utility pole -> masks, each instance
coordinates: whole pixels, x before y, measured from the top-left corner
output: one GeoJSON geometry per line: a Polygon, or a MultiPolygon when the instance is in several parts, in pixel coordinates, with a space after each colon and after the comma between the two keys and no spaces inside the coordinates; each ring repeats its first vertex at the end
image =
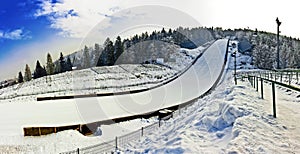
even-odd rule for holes
{"type": "Polygon", "coordinates": [[[232,55],[234,58],[234,81],[236,86],[237,84],[237,71],[236,73],[237,69],[237,64],[236,60],[237,52],[237,48],[236,50],[237,47],[235,43],[233,43],[232,46],[234,50],[233,54],[232,55]]]}
{"type": "Polygon", "coordinates": [[[236,73],[237,69],[236,55],[237,57],[236,53],[237,54],[235,50],[234,55],[234,75],[235,85],[237,85],[237,71],[236,73]]]}
{"type": "Polygon", "coordinates": [[[282,22],[279,21],[278,17],[276,18],[277,28],[277,69],[280,69],[280,65],[279,54],[279,42],[280,44],[279,39],[279,32],[280,34],[279,26],[280,26],[282,22]]]}

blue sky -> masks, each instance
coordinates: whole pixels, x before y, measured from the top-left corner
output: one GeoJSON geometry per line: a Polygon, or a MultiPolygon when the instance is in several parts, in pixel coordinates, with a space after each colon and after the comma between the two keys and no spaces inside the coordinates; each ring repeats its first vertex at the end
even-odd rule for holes
{"type": "MultiPolygon", "coordinates": [[[[10,1],[4,1],[0,6],[0,22],[1,20],[0,27],[0,59],[6,58],[8,55],[8,51],[12,49],[14,46],[23,44],[28,43],[33,35],[37,36],[42,34],[33,30],[36,29],[44,28],[43,24],[39,24],[36,22],[34,22],[34,17],[27,13],[29,12],[33,12],[36,8],[37,7],[34,3],[24,2],[16,0],[12,0],[10,1]]],[[[38,22],[44,22],[42,20],[38,22]]]]}
{"type": "Polygon", "coordinates": [[[270,0],[226,0],[228,1],[220,0],[152,0],[6,0],[1,2],[0,11],[0,80],[16,77],[17,73],[20,71],[24,72],[25,64],[29,64],[33,72],[37,58],[44,64],[48,51],[52,54],[53,59],[57,59],[60,51],[66,54],[79,50],[84,44],[91,45],[96,42],[101,44],[106,37],[121,34],[128,36],[144,29],[148,30],[152,28],[170,27],[174,28],[180,25],[193,27],[198,25],[228,28],[247,28],[263,30],[275,33],[276,29],[275,20],[277,16],[283,22],[281,28],[282,34],[295,37],[300,38],[300,23],[298,20],[300,2],[293,0],[278,1],[270,0]],[[131,8],[138,7],[146,5],[153,5],[162,6],[170,8],[171,15],[158,8],[152,10],[148,8],[140,10],[131,8]],[[166,18],[160,18],[161,14],[167,14],[166,18]],[[187,18],[191,18],[191,20],[184,20],[187,18]]]}
{"type": "MultiPolygon", "coordinates": [[[[1,2],[0,9],[0,68],[1,72],[0,79],[1,80],[8,78],[12,78],[20,71],[24,72],[25,63],[31,64],[32,68],[32,72],[34,66],[35,60],[42,58],[41,60],[44,61],[44,56],[48,52],[56,52],[50,50],[49,45],[45,45],[46,40],[50,43],[55,41],[52,40],[58,40],[65,41],[70,40],[71,43],[73,39],[69,38],[59,35],[60,29],[52,28],[51,26],[52,22],[49,20],[49,16],[36,16],[37,10],[42,9],[42,2],[34,0],[10,0],[1,2]],[[50,51],[45,51],[48,49],[50,51]]],[[[55,4],[57,2],[53,1],[51,3],[55,4]]],[[[62,49],[65,47],[61,47],[62,49]]]]}

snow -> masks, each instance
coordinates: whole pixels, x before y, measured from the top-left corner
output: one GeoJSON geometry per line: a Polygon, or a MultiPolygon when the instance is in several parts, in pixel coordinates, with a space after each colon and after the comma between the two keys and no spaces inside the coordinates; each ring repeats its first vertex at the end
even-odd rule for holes
{"type": "MultiPolygon", "coordinates": [[[[247,70],[247,71],[255,69],[255,67],[256,66],[252,65],[252,61],[253,59],[251,55],[241,53],[238,51],[239,41],[235,40],[231,41],[230,40],[229,46],[229,50],[231,53],[236,52],[236,59],[237,69],[240,70],[247,70]],[[231,45],[234,43],[236,44],[236,47],[235,48],[231,45]]],[[[234,63],[232,59],[232,63],[229,64],[229,67],[233,69],[234,69],[234,63]]]]}
{"type": "MultiPolygon", "coordinates": [[[[276,87],[277,111],[277,118],[273,118],[270,85],[264,84],[264,99],[261,99],[260,92],[255,91],[247,81],[238,81],[238,85],[234,85],[232,73],[229,69],[223,76],[222,83],[219,84],[216,89],[187,108],[183,108],[173,113],[173,118],[166,121],[162,121],[162,126],[156,130],[139,139],[133,141],[129,141],[126,149],[120,149],[122,153],[228,153],[232,154],[239,153],[300,153],[300,124],[297,122],[300,117],[300,93],[288,90],[281,87],[276,87]]],[[[42,116],[42,120],[48,120],[42,111],[51,110],[54,104],[59,104],[59,108],[54,109],[56,113],[61,113],[65,112],[65,115],[60,115],[61,120],[55,119],[52,124],[56,123],[60,120],[64,121],[66,116],[71,120],[78,121],[83,115],[74,114],[72,110],[77,110],[89,101],[85,99],[78,102],[61,101],[36,103],[26,102],[19,102],[5,103],[1,104],[0,113],[1,132],[0,143],[0,151],[8,151],[14,153],[58,153],[94,145],[111,140],[118,136],[140,129],[157,121],[156,117],[149,119],[136,119],[131,121],[99,126],[98,136],[84,136],[74,130],[70,130],[44,136],[36,137],[24,137],[19,134],[19,121],[18,113],[21,112],[18,108],[25,110],[32,109],[26,113],[37,112],[36,115],[42,116]],[[79,116],[70,118],[70,113],[79,116]],[[8,111],[14,111],[13,115],[8,111]]],[[[173,89],[165,89],[165,91],[158,91],[160,95],[165,94],[165,98],[159,100],[175,100],[168,97],[170,91],[172,96],[182,101],[197,95],[202,92],[198,88],[200,87],[204,89],[209,88],[203,85],[211,85],[215,79],[206,76],[218,74],[219,71],[216,62],[220,63],[224,57],[217,52],[210,52],[222,48],[222,42],[207,52],[198,62],[183,75],[181,80],[178,80],[180,86],[187,85],[187,87],[181,87],[178,94],[174,95],[174,88],[177,88],[175,80],[168,84],[173,89]],[[199,78],[200,74],[206,78],[199,78]],[[198,94],[191,93],[198,90],[198,94]],[[197,81],[192,83],[186,81],[197,81]],[[222,58],[218,59],[218,54],[222,58]]],[[[152,102],[154,95],[134,95],[130,99],[135,101],[139,107],[152,107],[147,103],[152,102]],[[151,100],[148,102],[143,102],[139,103],[140,100],[151,100]]],[[[141,108],[134,110],[130,108],[124,108],[131,114],[137,113],[141,108]]],[[[158,104],[158,107],[164,107],[169,105],[167,101],[163,104],[158,104]]],[[[233,60],[229,60],[228,69],[232,68],[233,60]]],[[[118,109],[114,104],[109,104],[110,108],[118,109]]],[[[21,114],[23,116],[33,118],[34,114],[29,115],[21,114]]],[[[110,70],[102,70],[107,71],[119,70],[121,68],[115,68],[110,70]]],[[[106,74],[106,78],[114,77],[116,76],[106,74]]],[[[113,112],[113,114],[118,114],[122,110],[113,112]]],[[[44,124],[51,124],[51,120],[44,124]]],[[[108,112],[105,117],[110,117],[108,112]]],[[[37,124],[37,120],[35,122],[31,124],[37,124]]],[[[129,71],[134,69],[127,68],[129,71]]],[[[135,67],[131,65],[127,67],[135,67]]],[[[89,105],[96,105],[92,103],[89,105]]]]}
{"type": "Polygon", "coordinates": [[[128,134],[130,132],[140,129],[158,120],[154,117],[150,119],[137,119],[109,125],[102,125],[100,128],[103,134],[99,136],[84,136],[77,131],[73,130],[68,130],[54,134],[52,134],[36,137],[11,136],[2,136],[0,139],[0,151],[9,151],[9,153],[18,153],[22,152],[29,153],[56,153],[73,150],[78,148],[82,148],[93,145],[112,140],[117,136],[128,134]]]}
{"type": "Polygon", "coordinates": [[[69,72],[64,73],[41,78],[3,89],[3,92],[0,96],[0,103],[9,102],[16,102],[35,101],[37,97],[54,96],[68,95],[81,94],[91,94],[98,93],[115,92],[153,86],[160,82],[164,81],[173,76],[177,73],[177,71],[164,67],[148,64],[150,65],[127,65],[104,67],[96,67],[89,69],[82,70],[69,72]]]}
{"type": "MultiPolygon", "coordinates": [[[[39,102],[34,101],[28,102],[14,102],[1,104],[0,111],[0,120],[1,130],[0,135],[18,135],[23,134],[22,127],[52,127],[74,125],[90,123],[98,121],[104,121],[117,118],[143,114],[153,112],[163,108],[166,108],[184,103],[201,95],[208,91],[215,82],[221,72],[224,61],[224,57],[226,50],[227,40],[223,39],[216,42],[211,46],[207,50],[187,71],[177,78],[169,83],[150,90],[138,93],[129,93],[125,95],[116,95],[101,97],[80,98],[65,100],[51,100],[39,102]],[[13,110],[13,114],[9,113],[13,110]]],[[[91,70],[81,70],[78,75],[84,82],[83,86],[90,87],[92,81],[85,78],[86,72],[91,72],[91,70]]],[[[95,70],[93,75],[97,75],[97,70],[95,70]]],[[[110,70],[119,69],[117,66],[110,70]]],[[[63,80],[60,82],[73,82],[63,80]]],[[[43,78],[38,80],[44,80],[43,78]]],[[[41,87],[41,85],[35,85],[41,87]]]]}
{"type": "Polygon", "coordinates": [[[208,47],[200,46],[199,48],[191,50],[187,49],[180,49],[170,56],[176,61],[163,63],[162,66],[150,64],[127,64],[104,67],[94,67],[89,69],[79,70],[49,76],[37,79],[27,82],[2,89],[0,89],[0,103],[21,102],[28,102],[35,101],[37,97],[49,97],[71,95],[77,95],[101,93],[121,92],[126,91],[135,90],[154,87],[162,82],[166,81],[182,71],[194,61],[195,57],[204,51],[208,47]],[[181,51],[187,51],[184,53],[181,51]]]}
{"type": "MultiPolygon", "coordinates": [[[[288,90],[286,88],[276,87],[277,111],[277,118],[273,118],[272,114],[271,89],[269,84],[264,84],[264,99],[261,99],[260,92],[255,91],[247,81],[238,81],[238,85],[234,85],[232,73],[230,70],[224,74],[223,79],[216,89],[206,96],[198,100],[190,106],[174,113],[172,118],[166,121],[162,121],[162,126],[158,129],[140,139],[129,142],[127,149],[122,149],[120,153],[228,153],[232,154],[239,153],[300,153],[300,125],[298,121],[300,117],[300,93],[288,90]]],[[[147,119],[136,119],[131,121],[106,125],[99,127],[100,136],[84,136],[74,130],[70,130],[44,136],[34,137],[24,137],[14,133],[19,131],[13,126],[18,125],[18,120],[10,120],[12,115],[2,109],[0,118],[0,122],[7,121],[10,127],[5,128],[1,123],[0,151],[14,153],[57,153],[98,144],[114,139],[116,136],[120,136],[139,129],[152,123],[157,121],[157,118],[147,119]]],[[[27,108],[30,102],[23,102],[24,106],[17,102],[13,103],[3,103],[0,107],[10,111],[19,111],[14,110],[16,104],[27,108]]],[[[183,85],[188,85],[188,89],[181,88],[187,92],[194,91],[193,87],[198,87],[198,84],[190,84],[182,80],[183,85]]],[[[210,67],[211,73],[217,72],[215,68],[210,67]]],[[[229,67],[230,69],[234,60],[229,60],[229,67]]],[[[64,101],[51,103],[65,104],[64,101]]],[[[194,79],[184,75],[183,76],[189,80],[194,79]]],[[[195,73],[200,73],[192,69],[195,73]]],[[[206,62],[213,61],[208,59],[206,62]]],[[[203,83],[198,80],[197,83],[203,83]]],[[[192,75],[187,72],[190,77],[192,75]]],[[[36,115],[43,115],[39,113],[36,115]]]]}
{"type": "Polygon", "coordinates": [[[179,115],[168,121],[157,131],[140,140],[130,142],[129,147],[123,152],[127,153],[200,153],[283,153],[299,153],[300,145],[299,141],[300,131],[300,124],[296,122],[299,118],[300,100],[294,101],[297,94],[292,95],[287,92],[278,89],[278,117],[276,120],[271,114],[270,92],[266,84],[266,100],[261,99],[259,93],[252,88],[248,82],[243,82],[239,81],[237,87],[233,83],[232,76],[229,76],[212,94],[200,99],[192,106],[185,110],[179,115]]]}
{"type": "MultiPolygon", "coordinates": [[[[144,86],[149,87],[149,82],[155,82],[153,86],[162,81],[167,80],[188,66],[193,60],[195,56],[191,58],[191,56],[178,53],[175,62],[169,62],[164,64],[172,68],[150,65],[125,65],[88,69],[70,72],[37,79],[32,81],[6,88],[1,90],[0,97],[0,121],[1,125],[0,138],[1,151],[16,151],[30,153],[41,153],[45,151],[53,153],[74,149],[78,147],[83,147],[99,143],[98,139],[84,137],[76,131],[66,131],[39,137],[23,137],[22,127],[43,126],[68,125],[88,122],[80,115],[78,115],[79,104],[77,104],[78,100],[74,101],[62,100],[63,101],[36,102],[36,97],[41,96],[54,96],[72,94],[80,94],[91,93],[92,86],[99,81],[105,81],[105,84],[112,84],[112,91],[120,89],[119,87],[115,87],[116,83],[128,83],[133,85],[120,90],[121,91],[131,90],[135,88],[140,89],[144,86]],[[69,122],[60,122],[67,118],[69,122]],[[140,85],[134,83],[139,81],[140,85]],[[50,140],[54,144],[49,144],[50,140]],[[139,79],[136,81],[137,75],[139,79]],[[68,89],[71,85],[72,89],[68,89]],[[121,82],[115,82],[119,80],[121,82]]],[[[129,122],[124,129],[117,128],[113,125],[108,126],[102,125],[98,132],[102,131],[101,139],[106,141],[115,137],[115,135],[122,135],[146,125],[150,124],[152,120],[144,120],[135,128],[134,120],[129,122]]],[[[198,49],[190,50],[189,54],[201,54],[205,48],[199,47],[198,49]]],[[[109,91],[109,87],[105,87],[101,92],[109,91]]],[[[111,104],[105,108],[112,109],[111,104]]],[[[80,100],[83,103],[90,100],[80,100]]],[[[127,115],[133,115],[130,111],[127,115]]],[[[104,119],[109,117],[104,115],[104,119]]],[[[177,81],[177,84],[182,82],[177,81]]],[[[216,52],[218,55],[219,50],[216,52]]],[[[112,113],[115,114],[114,110],[112,113]]]]}

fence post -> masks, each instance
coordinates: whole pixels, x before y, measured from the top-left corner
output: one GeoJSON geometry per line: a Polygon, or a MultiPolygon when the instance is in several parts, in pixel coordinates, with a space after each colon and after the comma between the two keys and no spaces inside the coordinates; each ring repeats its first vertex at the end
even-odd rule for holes
{"type": "Polygon", "coordinates": [[[289,85],[291,85],[291,74],[289,74],[289,85]]]}
{"type": "Polygon", "coordinates": [[[141,131],[141,136],[143,136],[144,132],[144,128],[142,126],[141,131]]]}
{"type": "Polygon", "coordinates": [[[261,98],[264,99],[263,94],[263,78],[261,78],[261,98]]]}
{"type": "Polygon", "coordinates": [[[298,84],[298,70],[296,73],[297,82],[298,84]]]}
{"type": "Polygon", "coordinates": [[[265,70],[264,75],[264,77],[267,78],[267,74],[265,70]]]}
{"type": "Polygon", "coordinates": [[[251,83],[249,74],[248,77],[248,81],[251,83]]]}
{"type": "Polygon", "coordinates": [[[276,118],[276,108],[275,95],[275,85],[273,81],[272,84],[272,89],[273,103],[273,117],[276,118]]]}
{"type": "Polygon", "coordinates": [[[159,128],[161,125],[161,119],[159,119],[159,128]]]}
{"type": "Polygon", "coordinates": [[[252,87],[255,88],[255,82],[254,77],[253,75],[251,79],[252,81],[252,87]]]}
{"type": "Polygon", "coordinates": [[[253,76],[253,87],[256,88],[255,85],[256,87],[256,82],[255,84],[256,80],[256,78],[257,77],[253,76]]]}
{"type": "Polygon", "coordinates": [[[258,77],[256,77],[256,91],[258,91],[258,77]]]}
{"type": "Polygon", "coordinates": [[[80,149],[78,147],[77,149],[77,154],[81,153],[80,152],[80,149]]]}
{"type": "Polygon", "coordinates": [[[115,147],[117,151],[118,149],[117,137],[116,135],[115,142],[115,147]]]}
{"type": "Polygon", "coordinates": [[[281,84],[282,82],[282,72],[280,72],[280,76],[281,74],[280,79],[281,84]]]}

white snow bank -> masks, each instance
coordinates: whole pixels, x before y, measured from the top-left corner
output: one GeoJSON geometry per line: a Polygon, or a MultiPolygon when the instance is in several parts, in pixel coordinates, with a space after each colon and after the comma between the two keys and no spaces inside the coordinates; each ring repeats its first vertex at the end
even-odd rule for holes
{"type": "MultiPolygon", "coordinates": [[[[285,117],[283,121],[280,118],[274,119],[271,114],[270,107],[271,102],[268,100],[262,100],[258,92],[253,89],[248,82],[238,82],[240,85],[234,86],[232,77],[230,77],[210,95],[203,98],[186,110],[183,110],[179,115],[168,121],[163,125],[161,129],[142,139],[129,144],[130,148],[124,151],[126,153],[164,153],[168,152],[183,153],[228,153],[232,154],[239,153],[299,153],[300,146],[299,141],[300,131],[300,124],[295,119],[300,115],[297,111],[300,107],[299,102],[289,103],[289,112],[281,112],[280,116],[285,117]],[[291,114],[292,111],[297,114],[291,114]],[[297,117],[291,118],[292,115],[297,117]]],[[[294,97],[288,98],[293,99],[294,97]]]]}
{"type": "Polygon", "coordinates": [[[82,148],[93,145],[112,140],[117,136],[121,136],[133,131],[140,129],[153,123],[157,121],[157,118],[154,117],[150,119],[137,119],[109,125],[101,125],[98,136],[84,136],[77,131],[73,130],[68,130],[56,133],[57,134],[52,134],[41,136],[32,137],[14,136],[2,136],[0,139],[0,153],[4,152],[11,153],[45,153],[52,154],[73,150],[78,148],[82,148]]]}

